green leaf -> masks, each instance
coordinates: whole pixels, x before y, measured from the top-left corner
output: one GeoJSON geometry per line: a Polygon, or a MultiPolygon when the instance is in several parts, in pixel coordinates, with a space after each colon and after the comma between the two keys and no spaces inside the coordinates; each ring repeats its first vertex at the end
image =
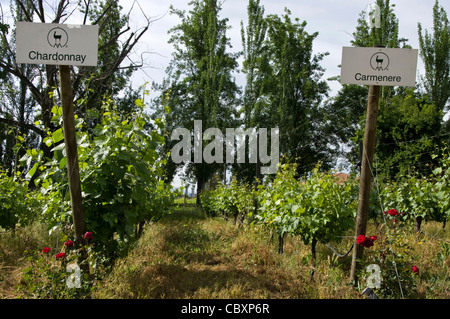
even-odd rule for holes
{"type": "Polygon", "coordinates": [[[143,104],[143,100],[141,99],[136,99],[135,101],[135,105],[140,108],[140,106],[141,108],[143,104]]]}
{"type": "Polygon", "coordinates": [[[32,178],[36,172],[39,166],[39,163],[35,163],[28,173],[27,176],[29,176],[29,178],[32,178]]]}
{"type": "Polygon", "coordinates": [[[53,152],[65,150],[65,143],[63,143],[57,146],[50,150],[53,152]]]}
{"type": "Polygon", "coordinates": [[[64,136],[62,128],[59,129],[52,133],[52,139],[54,144],[55,144],[63,140],[64,138],[64,136]]]}
{"type": "Polygon", "coordinates": [[[62,107],[54,106],[53,106],[51,110],[52,114],[56,115],[57,116],[62,116],[62,107]]]}
{"type": "Polygon", "coordinates": [[[59,169],[64,169],[62,168],[66,167],[67,163],[67,157],[64,157],[60,160],[59,165],[59,169]]]}

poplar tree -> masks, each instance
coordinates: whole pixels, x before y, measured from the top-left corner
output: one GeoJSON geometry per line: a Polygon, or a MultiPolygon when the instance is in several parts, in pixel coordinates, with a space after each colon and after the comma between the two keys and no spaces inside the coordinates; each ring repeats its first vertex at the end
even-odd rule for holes
{"type": "Polygon", "coordinates": [[[325,170],[331,168],[332,157],[328,146],[327,139],[322,130],[323,120],[321,105],[329,90],[327,83],[322,78],[324,71],[320,63],[328,53],[313,54],[313,43],[319,32],[310,34],[305,30],[307,21],[300,22],[299,18],[292,19],[290,10],[286,8],[284,16],[272,15],[267,16],[268,26],[268,34],[267,43],[270,56],[270,70],[267,75],[270,82],[267,93],[271,126],[280,128],[280,150],[283,156],[290,161],[298,164],[297,169],[299,174],[305,174],[313,169],[317,162],[321,162],[325,170]]]}
{"type": "Polygon", "coordinates": [[[265,11],[259,0],[250,0],[247,8],[248,20],[248,25],[244,28],[244,24],[241,20],[241,38],[243,49],[243,64],[242,71],[246,76],[246,81],[243,99],[244,124],[246,128],[259,126],[263,127],[268,120],[263,118],[263,112],[264,102],[262,98],[267,90],[268,77],[270,76],[269,54],[265,43],[268,25],[264,15],[265,11]]]}
{"type": "Polygon", "coordinates": [[[418,28],[420,52],[420,56],[424,62],[425,70],[425,78],[423,79],[425,90],[432,98],[438,109],[442,111],[448,110],[447,104],[450,94],[450,26],[447,14],[443,8],[439,6],[439,2],[436,0],[433,10],[433,35],[426,30],[423,34],[422,24],[418,22],[418,28]]]}
{"type": "MultiPolygon", "coordinates": [[[[241,41],[243,49],[243,60],[242,71],[245,75],[245,85],[242,100],[242,107],[240,111],[242,115],[242,125],[245,129],[254,128],[258,131],[259,128],[269,128],[271,124],[268,109],[269,105],[266,96],[271,78],[270,56],[267,44],[266,45],[268,24],[264,14],[265,10],[258,0],[250,0],[247,7],[247,26],[241,20],[241,41]]],[[[232,166],[234,175],[239,181],[253,182],[255,178],[260,178],[260,165],[258,156],[256,164],[252,163],[236,163],[232,166]]],[[[246,149],[247,154],[250,150],[246,149]]]]}
{"type": "MultiPolygon", "coordinates": [[[[432,155],[442,146],[442,139],[437,137],[441,131],[442,112],[433,101],[432,87],[431,83],[436,83],[435,75],[439,73],[441,77],[447,71],[436,71],[435,66],[449,70],[442,64],[446,60],[441,57],[440,64],[434,64],[435,54],[435,42],[428,32],[422,40],[421,56],[428,60],[427,84],[424,86],[430,91],[422,92],[417,88],[393,87],[382,87],[380,99],[377,126],[377,143],[375,151],[377,170],[380,177],[390,180],[396,180],[416,174],[423,176],[429,175],[437,161],[432,155]]],[[[381,13],[381,29],[374,28],[370,29],[365,18],[368,13],[362,12],[358,21],[352,44],[359,47],[381,46],[391,48],[412,48],[407,44],[407,40],[399,36],[399,22],[394,11],[395,5],[388,0],[377,0],[381,13]]],[[[364,124],[365,112],[359,113],[365,109],[359,108],[358,116],[353,118],[352,123],[358,123],[353,142],[353,150],[349,155],[356,163],[361,160],[361,143],[364,133],[364,124]]],[[[366,98],[364,90],[353,86],[349,85],[343,87],[342,92],[353,92],[353,98],[355,106],[366,98]],[[356,94],[359,89],[360,94],[359,99],[356,94]]],[[[443,39],[442,31],[448,22],[435,22],[436,28],[442,33],[435,32],[435,36],[443,39]]],[[[339,93],[332,107],[339,108],[339,103],[346,101],[339,93]]],[[[439,14],[435,5],[434,13],[436,18],[442,19],[444,16],[441,10],[439,14]]],[[[444,47],[441,42],[436,48],[444,47]]],[[[435,93],[438,86],[434,86],[435,93]]],[[[419,34],[421,29],[419,23],[419,34]]]]}
{"type": "MultiPolygon", "coordinates": [[[[365,115],[367,107],[368,87],[366,86],[344,84],[338,94],[325,103],[324,111],[326,119],[326,130],[328,131],[330,144],[339,150],[336,155],[339,155],[349,163],[353,164],[354,168],[358,169],[361,163],[362,141],[364,135],[365,115]]],[[[376,3],[380,9],[380,28],[370,28],[367,19],[369,12],[364,10],[359,15],[352,42],[350,40],[351,45],[355,47],[371,47],[378,46],[390,48],[398,48],[401,46],[405,47],[408,40],[399,37],[399,21],[394,11],[395,5],[391,4],[389,0],[377,0],[376,3]]],[[[390,97],[395,93],[392,87],[381,87],[380,113],[390,97]]]]}
{"type": "MultiPolygon", "coordinates": [[[[320,160],[326,170],[332,166],[332,151],[322,129],[324,117],[321,109],[323,100],[327,96],[329,88],[326,82],[321,79],[324,71],[320,64],[322,60],[328,53],[313,54],[313,43],[317,36],[317,32],[310,34],[305,30],[307,22],[291,16],[291,11],[285,7],[285,14],[281,16],[272,14],[264,16],[264,8],[259,1],[250,0],[248,7],[248,21],[246,29],[241,23],[241,31],[244,54],[243,71],[246,75],[246,83],[243,100],[244,123],[245,127],[268,128],[280,128],[280,150],[283,157],[289,161],[298,163],[298,174],[304,174],[312,170],[320,160]]],[[[246,177],[250,181],[258,172],[254,165],[247,164],[237,167],[238,172],[246,177]]]]}
{"type": "MultiPolygon", "coordinates": [[[[238,66],[237,61],[238,55],[227,52],[231,46],[230,41],[226,34],[228,19],[218,17],[222,5],[216,0],[196,0],[190,2],[191,9],[188,14],[171,6],[170,13],[179,17],[182,22],[168,31],[171,35],[169,43],[173,44],[174,48],[171,61],[167,70],[168,75],[164,80],[160,88],[171,112],[166,118],[167,122],[167,133],[178,127],[192,131],[194,127],[194,120],[202,120],[202,131],[212,127],[220,129],[225,135],[226,127],[235,128],[237,98],[239,90],[232,75],[238,66]]],[[[192,172],[197,182],[197,196],[203,190],[206,182],[218,171],[223,172],[225,166],[216,163],[210,164],[204,162],[194,163],[192,150],[192,159],[187,168],[188,172],[192,172]]],[[[166,175],[166,180],[170,181],[183,164],[177,165],[170,161],[166,175]]],[[[169,151],[176,142],[168,140],[166,144],[166,151],[169,151]]],[[[196,199],[199,203],[199,195],[196,199]]]]}

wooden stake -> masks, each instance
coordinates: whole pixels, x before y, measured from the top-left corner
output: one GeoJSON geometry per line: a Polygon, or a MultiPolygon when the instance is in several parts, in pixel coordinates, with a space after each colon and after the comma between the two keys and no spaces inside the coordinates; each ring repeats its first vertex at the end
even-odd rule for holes
{"type": "Polygon", "coordinates": [[[60,81],[62,101],[63,119],[63,127],[67,162],[69,189],[70,191],[72,212],[75,235],[75,242],[78,247],[81,242],[84,231],[84,219],[82,203],[81,184],[80,178],[78,158],[76,137],[74,112],[73,107],[73,96],[70,75],[70,67],[66,65],[59,65],[60,77],[60,81]]]}
{"type": "MultiPolygon", "coordinates": [[[[371,183],[372,168],[375,145],[377,119],[380,90],[380,86],[370,86],[369,90],[366,122],[362,158],[360,179],[359,198],[358,209],[356,221],[355,236],[355,242],[357,236],[366,234],[366,229],[369,211],[369,203],[371,183]]],[[[356,272],[358,260],[362,258],[364,247],[361,247],[355,243],[353,251],[350,280],[355,286],[357,282],[356,272]]]]}

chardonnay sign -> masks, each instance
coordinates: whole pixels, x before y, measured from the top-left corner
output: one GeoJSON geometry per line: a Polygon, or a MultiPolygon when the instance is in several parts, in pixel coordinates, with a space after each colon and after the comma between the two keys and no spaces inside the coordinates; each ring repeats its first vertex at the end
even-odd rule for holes
{"type": "Polygon", "coordinates": [[[72,25],[41,23],[21,22],[17,22],[16,35],[16,63],[37,64],[66,65],[89,66],[97,66],[98,44],[98,25],[72,25]]]}
{"type": "Polygon", "coordinates": [[[341,84],[379,85],[380,86],[397,86],[414,87],[416,82],[416,76],[418,49],[379,48],[375,47],[343,47],[341,71],[341,84]]]}

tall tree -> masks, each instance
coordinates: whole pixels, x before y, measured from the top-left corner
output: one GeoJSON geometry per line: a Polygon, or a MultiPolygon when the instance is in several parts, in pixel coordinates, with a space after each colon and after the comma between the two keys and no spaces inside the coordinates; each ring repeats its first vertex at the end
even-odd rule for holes
{"type": "MultiPolygon", "coordinates": [[[[442,112],[434,106],[429,97],[413,89],[402,87],[382,87],[380,99],[377,126],[377,143],[375,153],[378,166],[378,173],[388,179],[397,179],[414,172],[425,176],[431,172],[433,164],[432,154],[440,143],[436,137],[440,132],[442,112]]],[[[395,5],[391,5],[389,0],[378,0],[377,3],[381,10],[381,29],[370,29],[365,19],[366,11],[361,14],[354,36],[353,45],[366,47],[379,45],[391,48],[410,48],[406,39],[399,37],[398,27],[399,22],[394,12],[395,5]]],[[[360,121],[355,136],[351,158],[356,159],[364,133],[364,122],[360,121]]],[[[347,86],[343,89],[348,90],[352,87],[356,91],[356,86],[347,86]]],[[[359,121],[355,117],[353,121],[359,121]]]]}
{"type": "Polygon", "coordinates": [[[241,20],[241,37],[243,48],[243,58],[244,58],[242,70],[246,77],[246,82],[243,100],[244,124],[246,128],[260,125],[263,120],[261,117],[261,109],[256,106],[261,103],[260,98],[263,96],[268,73],[270,69],[268,49],[265,43],[268,25],[267,21],[264,16],[264,7],[260,5],[260,0],[250,0],[247,8],[248,18],[248,24],[246,28],[241,20]]]}
{"type": "MultiPolygon", "coordinates": [[[[298,174],[304,174],[312,170],[318,161],[322,161],[324,169],[330,168],[332,164],[332,151],[323,130],[324,118],[322,108],[323,99],[327,96],[329,88],[325,81],[321,79],[324,71],[320,64],[322,60],[328,53],[313,54],[313,43],[318,33],[308,34],[305,29],[306,21],[301,22],[299,18],[292,19],[290,10],[285,7],[285,14],[281,16],[271,14],[264,17],[264,8],[259,1],[250,0],[248,7],[248,23],[245,29],[241,22],[241,30],[244,58],[242,71],[246,74],[246,84],[243,99],[244,127],[269,128],[280,128],[280,151],[287,160],[298,163],[298,174]]],[[[254,164],[235,165],[235,171],[250,181],[257,175],[258,171],[254,164]]]]}
{"type": "MultiPolygon", "coordinates": [[[[118,0],[81,1],[75,4],[67,0],[60,0],[52,6],[41,0],[34,1],[28,0],[13,0],[11,4],[13,15],[13,22],[18,21],[49,23],[64,23],[77,9],[84,14],[83,24],[98,24],[100,29],[99,62],[99,68],[91,67],[73,67],[72,72],[72,81],[74,96],[74,101],[84,101],[76,111],[79,116],[84,116],[87,104],[91,107],[99,107],[99,96],[105,93],[116,94],[122,89],[126,87],[127,76],[135,69],[136,65],[124,65],[125,58],[129,57],[133,48],[148,29],[151,22],[144,14],[147,24],[139,30],[132,31],[129,25],[128,14],[121,14],[122,9],[118,4],[118,0]]],[[[1,40],[0,73],[8,74],[10,81],[9,88],[14,87],[20,88],[20,93],[27,97],[23,100],[28,102],[27,109],[32,110],[33,116],[25,117],[26,121],[22,121],[23,117],[3,112],[0,116],[0,122],[28,133],[33,132],[40,141],[40,147],[44,152],[45,158],[52,158],[52,153],[49,147],[42,142],[48,131],[53,132],[59,128],[52,121],[52,108],[59,102],[58,75],[58,68],[54,65],[21,66],[15,62],[15,41],[13,24],[10,28],[1,27],[1,40]]],[[[4,107],[3,110],[10,109],[13,104],[8,104],[8,108],[4,107]]]]}
{"type": "Polygon", "coordinates": [[[439,7],[439,2],[436,0],[433,10],[433,34],[428,33],[428,31],[423,32],[421,23],[418,23],[418,28],[420,52],[420,56],[424,62],[425,70],[424,86],[426,91],[432,98],[438,109],[442,111],[448,110],[448,101],[450,94],[450,25],[445,11],[443,7],[439,7]]]}
{"type": "Polygon", "coordinates": [[[319,33],[308,34],[305,29],[306,21],[300,22],[299,18],[291,19],[291,13],[286,7],[284,16],[272,15],[267,16],[268,26],[268,49],[270,53],[270,60],[271,70],[268,74],[270,83],[268,95],[272,127],[280,127],[280,149],[282,154],[290,160],[298,163],[298,174],[308,173],[318,161],[322,161],[324,169],[330,168],[332,159],[327,146],[327,140],[320,128],[324,122],[320,108],[323,100],[327,95],[329,89],[326,81],[321,79],[324,71],[319,62],[329,53],[313,54],[313,42],[319,33]]]}
{"type": "MultiPolygon", "coordinates": [[[[361,152],[362,140],[364,135],[365,117],[367,102],[368,87],[356,85],[343,85],[341,89],[336,96],[326,102],[325,111],[327,118],[338,117],[333,121],[328,121],[328,129],[332,137],[331,142],[337,147],[343,146],[343,157],[357,168],[361,160],[361,152]]],[[[377,0],[376,3],[380,8],[380,15],[381,23],[380,28],[370,28],[366,18],[370,12],[362,11],[357,21],[356,29],[353,35],[352,45],[358,47],[368,47],[379,46],[391,48],[407,47],[407,40],[399,37],[399,22],[394,11],[395,5],[391,5],[389,0],[377,0]]],[[[382,120],[384,109],[390,107],[390,99],[397,93],[393,87],[382,87],[379,108],[379,116],[378,127],[381,127],[380,120],[382,120]]]]}
{"type": "Polygon", "coordinates": [[[380,9],[380,17],[381,21],[380,28],[370,28],[366,18],[369,13],[370,12],[362,11],[358,20],[358,24],[356,30],[353,34],[354,38],[351,42],[354,47],[364,47],[381,46],[391,48],[398,48],[402,46],[402,43],[406,43],[408,40],[403,38],[399,38],[399,22],[394,12],[395,4],[391,4],[389,0],[377,0],[376,3],[380,9]]]}
{"type": "MultiPolygon", "coordinates": [[[[270,117],[266,110],[268,106],[266,97],[271,71],[269,50],[266,41],[268,24],[264,14],[265,11],[259,0],[250,0],[247,9],[248,20],[246,28],[241,20],[241,38],[243,49],[243,62],[242,71],[246,76],[246,81],[242,101],[242,107],[240,111],[243,115],[243,129],[256,128],[258,133],[259,128],[270,128],[270,117]]],[[[238,180],[244,180],[251,182],[257,177],[258,179],[260,165],[258,156],[256,165],[252,163],[235,163],[233,166],[233,173],[238,180]]],[[[250,150],[246,149],[246,159],[249,151],[250,150]]]]}
{"type": "Polygon", "coordinates": [[[377,134],[378,144],[376,150],[378,166],[377,169],[381,176],[387,179],[400,179],[405,176],[410,176],[414,173],[424,177],[429,177],[439,160],[432,157],[442,145],[440,138],[436,136],[440,130],[441,125],[442,113],[428,96],[410,88],[399,92],[391,98],[388,107],[384,108],[379,118],[377,125],[377,134]]]}
{"type": "MultiPolygon", "coordinates": [[[[10,175],[17,166],[18,160],[23,154],[23,149],[18,149],[14,152],[14,147],[20,139],[24,140],[31,147],[37,147],[37,134],[43,133],[41,129],[34,126],[35,109],[37,105],[36,100],[31,96],[28,85],[29,80],[39,77],[42,71],[40,67],[35,65],[18,65],[17,70],[25,76],[17,78],[14,74],[4,69],[0,68],[2,75],[0,107],[0,150],[0,166],[6,169],[10,175]],[[29,129],[35,127],[35,131],[29,129]]],[[[14,35],[10,34],[13,28],[5,24],[1,31],[0,51],[6,53],[4,58],[9,61],[14,60],[14,54],[10,48],[10,43],[14,41],[14,35]],[[11,35],[11,40],[7,36],[11,35]]],[[[33,12],[33,8],[29,2],[24,6],[15,6],[11,3],[11,11],[17,21],[23,20],[33,12]]],[[[36,84],[42,91],[42,83],[36,82],[36,84]]]]}
{"type": "MultiPolygon", "coordinates": [[[[168,132],[178,127],[184,128],[192,132],[194,128],[194,120],[202,120],[202,131],[213,127],[225,132],[226,127],[234,127],[238,88],[231,73],[237,68],[237,54],[228,53],[227,49],[231,46],[226,34],[228,19],[219,19],[219,13],[222,5],[216,0],[195,0],[190,2],[191,9],[188,13],[171,7],[171,14],[176,14],[182,22],[170,30],[171,37],[169,43],[173,43],[175,51],[167,71],[168,75],[162,85],[163,96],[168,98],[167,103],[171,110],[171,114],[167,118],[167,128],[168,132]]],[[[206,163],[202,160],[196,163],[191,157],[191,162],[187,169],[192,171],[197,181],[197,195],[202,191],[206,182],[215,172],[223,170],[223,165],[211,164],[206,163]]],[[[177,169],[177,165],[171,165],[166,177],[170,181],[177,169]]],[[[166,150],[170,150],[175,143],[167,139],[166,150]]]]}
{"type": "Polygon", "coordinates": [[[356,133],[360,130],[367,107],[368,99],[368,86],[352,85],[344,84],[337,94],[326,101],[323,108],[325,128],[328,136],[328,142],[335,150],[336,156],[340,158],[340,164],[351,168],[358,169],[360,165],[360,158],[358,150],[360,146],[359,140],[354,138],[356,133]]]}

